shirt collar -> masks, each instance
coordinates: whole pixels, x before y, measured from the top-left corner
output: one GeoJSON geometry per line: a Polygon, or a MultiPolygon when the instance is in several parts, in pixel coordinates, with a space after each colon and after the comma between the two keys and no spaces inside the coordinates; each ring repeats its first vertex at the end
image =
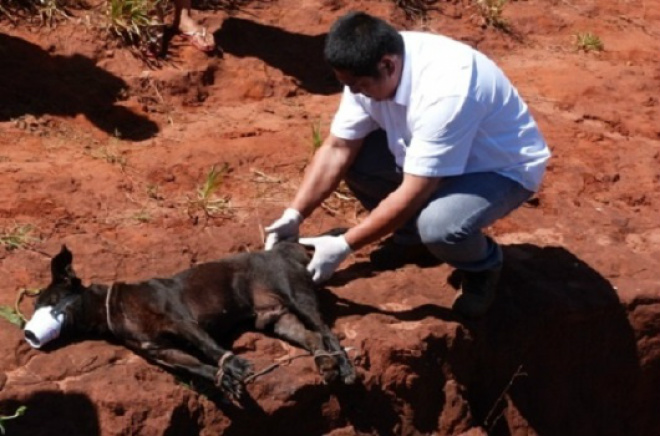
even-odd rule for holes
{"type": "Polygon", "coordinates": [[[393,102],[400,105],[405,106],[409,105],[411,90],[411,62],[409,52],[405,47],[405,40],[404,45],[403,66],[400,81],[393,99],[393,102]]]}

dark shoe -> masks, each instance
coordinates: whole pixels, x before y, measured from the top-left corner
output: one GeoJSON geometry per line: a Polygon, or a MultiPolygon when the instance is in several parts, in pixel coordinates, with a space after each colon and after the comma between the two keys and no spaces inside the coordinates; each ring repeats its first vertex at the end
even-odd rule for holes
{"type": "Polygon", "coordinates": [[[391,237],[382,243],[379,247],[370,253],[370,260],[373,269],[379,271],[396,269],[408,264],[414,264],[424,267],[432,266],[440,264],[440,260],[433,255],[424,244],[405,245],[394,242],[391,237]]]}
{"type": "Polygon", "coordinates": [[[468,318],[477,318],[482,316],[488,311],[495,299],[496,295],[497,286],[501,272],[501,266],[488,270],[476,272],[463,271],[463,277],[461,283],[461,291],[454,300],[452,307],[455,311],[468,318]]]}

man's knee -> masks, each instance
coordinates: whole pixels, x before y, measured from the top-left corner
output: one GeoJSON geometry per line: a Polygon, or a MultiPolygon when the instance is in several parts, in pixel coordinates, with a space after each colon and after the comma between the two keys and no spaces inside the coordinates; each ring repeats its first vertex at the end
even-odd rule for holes
{"type": "Polygon", "coordinates": [[[426,213],[423,211],[417,219],[417,225],[421,241],[427,245],[434,245],[439,244],[449,246],[459,244],[475,233],[479,231],[470,221],[458,216],[452,216],[446,213],[442,214],[426,213]]]}
{"type": "Polygon", "coordinates": [[[419,231],[421,242],[427,245],[440,245],[451,246],[459,244],[463,241],[466,240],[469,234],[464,228],[448,228],[436,228],[425,231],[421,229],[419,231]]]}

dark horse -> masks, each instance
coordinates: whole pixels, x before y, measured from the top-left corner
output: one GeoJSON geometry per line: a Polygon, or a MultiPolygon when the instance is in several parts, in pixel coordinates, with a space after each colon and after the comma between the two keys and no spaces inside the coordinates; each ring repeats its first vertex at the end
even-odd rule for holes
{"type": "MultiPolygon", "coordinates": [[[[252,373],[252,364],[219,346],[215,339],[225,335],[240,322],[251,321],[256,330],[271,330],[277,336],[305,349],[314,355],[316,364],[325,381],[330,382],[339,379],[347,384],[355,382],[355,370],[338,340],[320,316],[314,284],[306,268],[309,258],[304,248],[296,243],[282,242],[269,251],[237,254],[220,260],[197,265],[168,278],[155,278],[136,283],[117,282],[111,285],[92,284],[86,288],[72,269],[73,255],[65,246],[51,261],[52,281],[38,296],[35,307],[61,320],[61,337],[70,339],[74,333],[86,335],[112,334],[120,342],[153,362],[175,370],[183,370],[212,381],[223,391],[237,399],[241,396],[245,379],[252,373]]],[[[27,323],[25,330],[26,339],[36,348],[44,342],[27,323]]]]}

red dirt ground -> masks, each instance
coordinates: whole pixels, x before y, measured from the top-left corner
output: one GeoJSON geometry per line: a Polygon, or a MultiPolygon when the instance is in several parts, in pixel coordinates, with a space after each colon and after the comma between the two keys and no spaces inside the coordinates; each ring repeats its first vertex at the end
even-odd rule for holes
{"type": "MultiPolygon", "coordinates": [[[[73,252],[76,271],[85,283],[140,279],[171,274],[196,263],[262,247],[261,227],[277,217],[294,193],[312,151],[312,126],[318,123],[325,134],[339,99],[338,86],[320,57],[324,35],[334,19],[350,9],[363,9],[393,22],[398,28],[434,30],[464,41],[487,53],[502,66],[529,104],[555,154],[538,198],[489,230],[504,244],[507,263],[495,308],[485,319],[468,323],[447,309],[455,293],[449,267],[421,269],[415,266],[376,274],[365,261],[368,248],[356,254],[319,294],[325,316],[355,359],[361,381],[351,389],[324,386],[310,359],[299,359],[258,379],[247,388],[254,403],[244,408],[193,389],[118,345],[91,339],[44,352],[30,349],[18,328],[0,318],[0,415],[10,415],[20,404],[28,407],[25,416],[4,423],[9,435],[365,435],[489,434],[506,435],[660,435],[660,261],[660,3],[649,0],[533,0],[508,2],[503,13],[514,34],[484,27],[469,1],[439,1],[425,19],[409,18],[392,1],[360,0],[250,1],[236,12],[202,11],[197,14],[214,32],[225,53],[210,58],[174,38],[163,65],[152,69],[111,43],[92,25],[99,10],[79,11],[53,28],[0,23],[0,229],[4,235],[31,225],[29,246],[16,249],[0,248],[0,305],[13,305],[19,289],[43,287],[49,280],[49,259],[65,243],[73,252]],[[220,206],[211,217],[199,205],[197,192],[212,166],[228,169],[213,200],[220,206]],[[604,52],[576,51],[575,34],[589,31],[602,39],[604,52]]],[[[235,352],[253,360],[257,369],[301,350],[256,333],[244,333],[234,343],[235,352]]],[[[304,224],[305,235],[358,221],[363,214],[350,198],[338,194],[304,224]]]]}

